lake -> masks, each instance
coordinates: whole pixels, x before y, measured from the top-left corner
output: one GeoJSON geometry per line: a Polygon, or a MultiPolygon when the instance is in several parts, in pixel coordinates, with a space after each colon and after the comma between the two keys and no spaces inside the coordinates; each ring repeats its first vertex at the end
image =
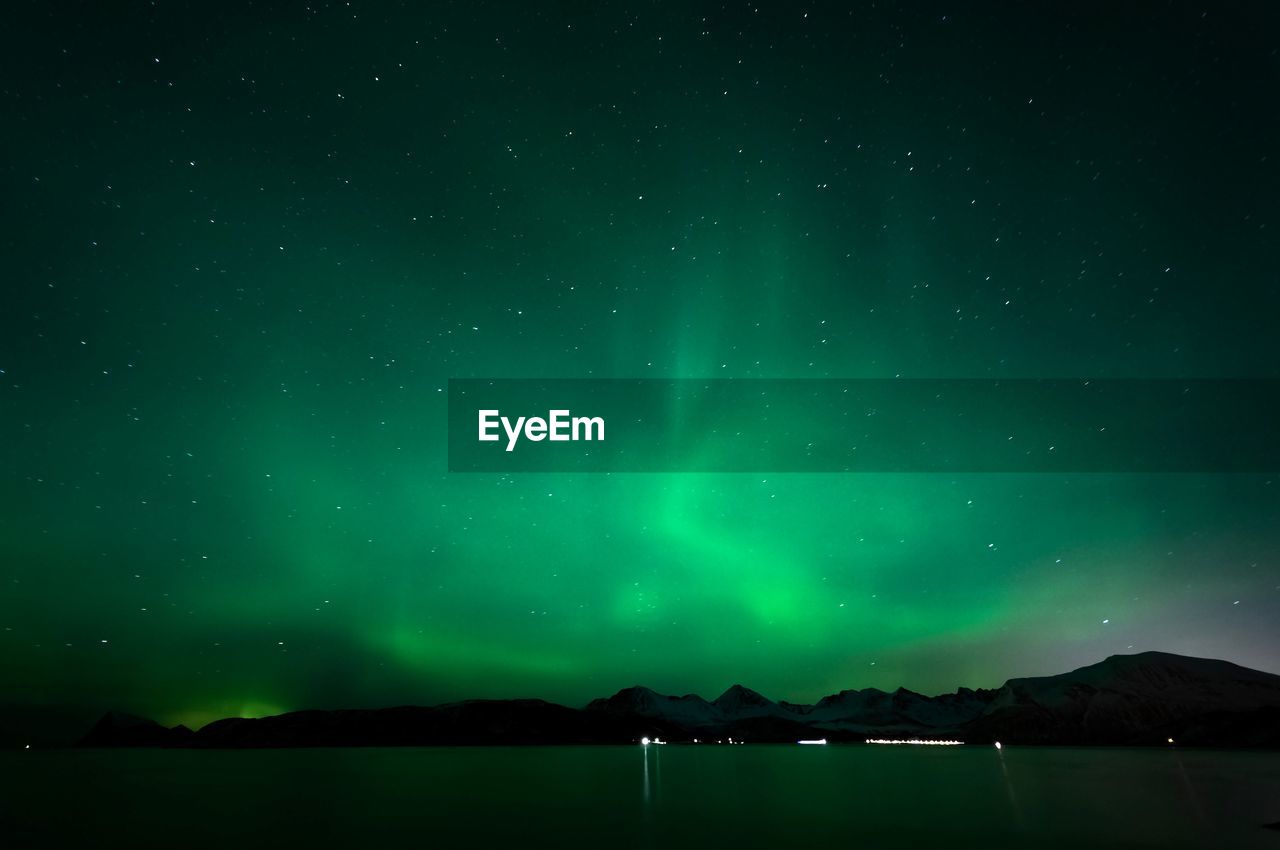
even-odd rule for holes
{"type": "Polygon", "coordinates": [[[719,847],[1017,847],[1280,848],[1280,833],[1262,826],[1280,820],[1280,754],[1260,752],[1045,748],[846,746],[671,746],[639,747],[439,748],[234,751],[150,750],[11,751],[0,754],[0,846],[7,848],[218,848],[352,846],[493,846],[714,848],[719,847]]]}

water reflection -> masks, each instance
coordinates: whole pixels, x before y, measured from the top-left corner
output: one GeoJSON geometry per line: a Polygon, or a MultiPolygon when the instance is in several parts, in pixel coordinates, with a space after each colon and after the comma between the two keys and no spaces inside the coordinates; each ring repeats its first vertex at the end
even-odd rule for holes
{"type": "Polygon", "coordinates": [[[995,748],[1007,794],[1013,814],[1014,823],[1020,828],[1024,825],[1022,813],[1009,773],[1005,758],[1003,749],[1000,743],[996,741],[995,748]]]}
{"type": "Polygon", "coordinates": [[[652,748],[646,743],[641,746],[643,762],[643,796],[644,802],[647,808],[651,803],[652,794],[649,761],[649,753],[652,748]]]}
{"type": "Polygon", "coordinates": [[[1199,796],[1186,769],[1180,754],[1175,750],[1173,755],[1182,784],[1197,822],[1203,826],[1206,820],[1199,796]]]}
{"type": "Polygon", "coordinates": [[[645,743],[640,747],[642,754],[642,771],[643,799],[645,810],[649,809],[656,799],[656,791],[660,778],[660,763],[661,759],[659,742],[648,743],[648,739],[644,739],[645,743]]]}

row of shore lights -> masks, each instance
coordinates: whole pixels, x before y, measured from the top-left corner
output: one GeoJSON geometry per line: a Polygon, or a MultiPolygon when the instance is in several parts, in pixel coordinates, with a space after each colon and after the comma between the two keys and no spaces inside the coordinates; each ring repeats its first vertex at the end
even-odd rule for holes
{"type": "MultiPolygon", "coordinates": [[[[965,742],[954,740],[900,739],[868,739],[864,742],[868,744],[907,745],[960,745],[965,742]]],[[[657,738],[644,737],[639,740],[641,745],[646,747],[652,745],[665,745],[667,742],[657,738]]],[[[803,739],[796,742],[802,745],[826,745],[828,740],[824,739],[803,739]]],[[[745,744],[728,737],[727,741],[721,740],[715,742],[719,744],[745,744]]],[[[701,743],[699,739],[693,739],[694,744],[701,743]]],[[[997,750],[1001,747],[1000,742],[995,743],[997,750]]]]}
{"type": "MultiPolygon", "coordinates": [[[[866,739],[865,744],[886,745],[916,745],[939,746],[952,746],[963,745],[964,741],[954,740],[908,739],[866,739]]],[[[644,747],[651,744],[662,745],[668,743],[660,739],[644,737],[640,742],[644,747]]],[[[796,743],[803,745],[826,745],[828,740],[824,739],[800,740],[796,743]]],[[[995,750],[1002,750],[1002,743],[995,740],[994,745],[995,750]]],[[[735,741],[730,737],[727,741],[728,744],[743,744],[743,741],[735,741]]],[[[1171,746],[1176,742],[1171,736],[1167,741],[1171,746]]],[[[693,739],[694,745],[701,742],[697,739],[693,739]]],[[[725,741],[718,741],[715,743],[725,743],[725,741]]]]}

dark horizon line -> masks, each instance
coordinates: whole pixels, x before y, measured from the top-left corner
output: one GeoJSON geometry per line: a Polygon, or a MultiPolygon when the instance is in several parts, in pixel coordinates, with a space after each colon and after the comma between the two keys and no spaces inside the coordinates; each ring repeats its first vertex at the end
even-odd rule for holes
{"type": "MultiPolygon", "coordinates": [[[[591,698],[580,704],[572,704],[537,696],[491,697],[466,697],[429,702],[402,702],[369,706],[349,705],[327,708],[315,707],[293,708],[273,714],[249,717],[235,716],[220,717],[203,724],[200,728],[228,719],[258,719],[310,712],[376,711],[406,708],[435,708],[478,703],[541,703],[576,710],[586,710],[594,703],[606,701],[629,691],[642,690],[663,698],[680,700],[695,698],[712,705],[736,689],[744,690],[762,697],[775,705],[810,709],[826,699],[848,693],[872,691],[889,695],[905,692],[931,700],[959,694],[963,691],[978,693],[998,692],[1012,683],[1069,676],[1116,659],[1132,659],[1154,656],[1190,661],[1224,664],[1248,671],[1279,677],[1280,673],[1247,666],[1226,659],[1178,654],[1156,649],[1130,653],[1113,653],[1098,661],[1057,673],[1009,677],[994,687],[972,687],[960,685],[954,690],[928,694],[903,686],[888,690],[873,686],[844,688],[820,696],[812,702],[799,702],[771,697],[738,681],[730,685],[713,698],[707,698],[696,692],[667,693],[639,683],[620,687],[605,695],[591,698]]],[[[105,714],[136,715],[132,712],[107,708],[105,714]]]]}

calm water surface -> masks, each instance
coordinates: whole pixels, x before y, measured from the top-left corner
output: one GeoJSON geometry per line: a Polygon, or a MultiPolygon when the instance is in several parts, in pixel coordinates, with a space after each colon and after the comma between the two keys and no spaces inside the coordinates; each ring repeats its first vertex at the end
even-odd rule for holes
{"type": "Polygon", "coordinates": [[[747,746],[361,749],[245,751],[61,751],[0,753],[0,848],[191,848],[440,846],[685,847],[1023,847],[1280,848],[1280,833],[1262,826],[1280,820],[1280,754],[1206,751],[955,747],[747,746]]]}

